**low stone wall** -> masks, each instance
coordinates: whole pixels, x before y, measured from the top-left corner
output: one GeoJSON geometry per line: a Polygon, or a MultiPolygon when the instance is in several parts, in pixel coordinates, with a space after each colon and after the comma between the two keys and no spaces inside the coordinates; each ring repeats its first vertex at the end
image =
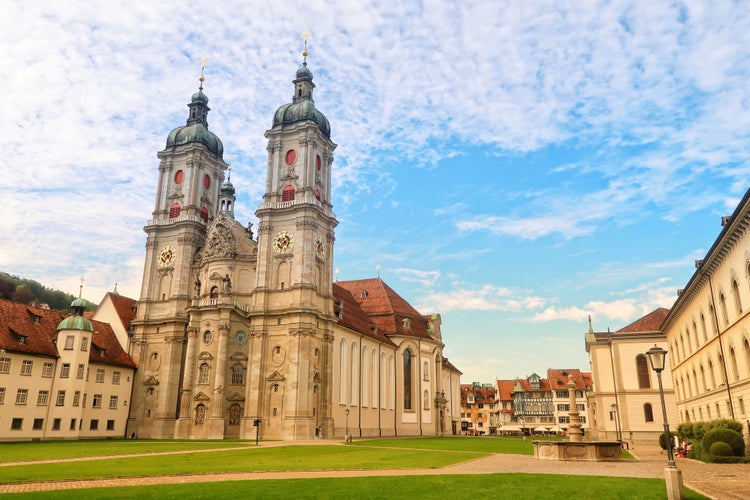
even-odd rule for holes
{"type": "Polygon", "coordinates": [[[616,441],[601,441],[581,442],[559,441],[533,441],[534,453],[534,457],[543,460],[572,461],[617,461],[622,460],[621,447],[621,443],[616,441]]]}

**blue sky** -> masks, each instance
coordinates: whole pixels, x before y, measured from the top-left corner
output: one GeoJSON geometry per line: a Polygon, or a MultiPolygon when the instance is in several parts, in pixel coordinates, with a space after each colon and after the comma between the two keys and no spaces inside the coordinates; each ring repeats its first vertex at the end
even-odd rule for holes
{"type": "Polygon", "coordinates": [[[156,156],[171,129],[185,123],[190,95],[196,90],[200,59],[207,56],[205,91],[210,100],[209,128],[222,138],[238,192],[237,219],[252,222],[264,185],[266,155],[264,134],[277,107],[291,100],[293,75],[301,61],[301,32],[311,30],[309,65],[315,76],[315,104],[331,121],[335,152],[333,205],[339,220],[334,261],[341,280],[380,276],[423,313],[441,312],[447,356],[463,371],[466,382],[542,374],[549,368],[589,368],[582,338],[591,315],[595,330],[618,329],[661,305],[668,308],[720,231],[720,216],[730,214],[748,186],[750,139],[750,11],[743,2],[505,1],[274,1],[262,2],[106,2],[28,2],[4,1],[0,7],[0,54],[4,102],[0,118],[0,197],[6,207],[0,221],[0,269],[76,294],[83,274],[84,296],[96,302],[117,283],[120,294],[139,297],[146,237],[141,229],[153,211],[158,164],[156,156]]]}

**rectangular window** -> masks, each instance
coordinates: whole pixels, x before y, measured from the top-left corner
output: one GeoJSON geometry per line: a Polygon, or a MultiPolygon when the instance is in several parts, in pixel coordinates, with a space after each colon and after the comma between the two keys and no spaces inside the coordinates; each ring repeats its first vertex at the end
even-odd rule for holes
{"type": "Polygon", "coordinates": [[[556,396],[559,398],[565,398],[569,396],[568,391],[564,390],[560,390],[556,391],[556,396]]]}
{"type": "Polygon", "coordinates": [[[1,388],[0,389],[0,404],[4,404],[5,390],[5,388],[3,387],[1,388]]]}
{"type": "Polygon", "coordinates": [[[42,377],[46,378],[50,378],[52,377],[53,369],[53,363],[43,363],[42,377]]]}
{"type": "Polygon", "coordinates": [[[559,423],[569,423],[569,417],[567,416],[560,416],[558,420],[559,423]]]}
{"type": "Polygon", "coordinates": [[[118,404],[118,396],[111,396],[110,399],[109,404],[109,408],[112,409],[116,409],[118,404]]]}
{"type": "Polygon", "coordinates": [[[48,402],[48,399],[49,391],[45,390],[41,390],[38,392],[38,396],[37,405],[40,406],[46,406],[48,402]]]}
{"type": "Polygon", "coordinates": [[[20,372],[21,375],[29,376],[32,374],[33,362],[34,361],[28,360],[23,360],[20,372]]]}
{"type": "Polygon", "coordinates": [[[61,418],[56,418],[54,419],[53,420],[53,425],[52,430],[59,431],[61,426],[61,418]]]}
{"type": "Polygon", "coordinates": [[[76,430],[76,419],[74,418],[72,418],[70,422],[70,425],[69,430],[74,431],[76,430]]]}
{"type": "Polygon", "coordinates": [[[4,373],[6,374],[10,372],[10,369],[11,359],[7,357],[0,357],[0,373],[4,373]]]}
{"type": "Polygon", "coordinates": [[[120,384],[121,372],[119,371],[113,371],[112,376],[112,384],[114,385],[118,385],[120,384]]]}
{"type": "Polygon", "coordinates": [[[81,341],[81,345],[80,350],[83,351],[87,351],[88,349],[88,337],[83,336],[81,341]]]}
{"type": "Polygon", "coordinates": [[[86,407],[87,399],[87,393],[85,393],[83,394],[82,407],[84,408],[86,407]]]}
{"type": "Polygon", "coordinates": [[[32,429],[35,430],[41,430],[43,429],[43,425],[44,419],[40,418],[35,418],[33,421],[33,425],[32,429]]]}
{"type": "Polygon", "coordinates": [[[28,389],[18,389],[17,391],[16,402],[17,405],[27,405],[28,389]]]}
{"type": "Polygon", "coordinates": [[[12,421],[11,426],[11,430],[22,430],[22,426],[23,420],[22,418],[13,418],[12,421]]]}
{"type": "Polygon", "coordinates": [[[558,404],[557,407],[557,411],[569,411],[569,404],[558,404]]]}
{"type": "Polygon", "coordinates": [[[85,366],[83,365],[85,364],[79,364],[77,370],[76,378],[79,379],[83,379],[85,366]]]}
{"type": "Polygon", "coordinates": [[[114,431],[115,429],[115,420],[107,420],[107,430],[110,431],[114,431]]]}
{"type": "Polygon", "coordinates": [[[57,392],[56,406],[64,406],[65,400],[65,393],[64,389],[57,392]]]}
{"type": "Polygon", "coordinates": [[[75,407],[79,406],[80,400],[81,391],[75,391],[74,396],[73,402],[73,406],[75,407]]]}
{"type": "Polygon", "coordinates": [[[61,368],[60,377],[63,378],[68,378],[69,376],[70,368],[70,364],[68,363],[64,363],[61,368]]]}
{"type": "Polygon", "coordinates": [[[94,394],[92,402],[92,408],[101,408],[102,395],[100,394],[94,394]]]}
{"type": "Polygon", "coordinates": [[[90,423],[90,430],[98,430],[98,420],[96,419],[92,419],[90,423]]]}
{"type": "Polygon", "coordinates": [[[102,383],[104,382],[105,374],[105,370],[103,369],[97,369],[95,382],[98,383],[102,383]]]}
{"type": "Polygon", "coordinates": [[[66,337],[64,349],[67,350],[73,350],[74,346],[75,336],[71,335],[66,336],[66,337]]]}

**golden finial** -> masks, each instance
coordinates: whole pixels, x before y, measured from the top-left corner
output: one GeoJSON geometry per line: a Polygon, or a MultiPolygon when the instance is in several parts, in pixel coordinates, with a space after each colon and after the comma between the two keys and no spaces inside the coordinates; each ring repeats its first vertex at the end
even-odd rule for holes
{"type": "Polygon", "coordinates": [[[209,61],[209,59],[205,56],[200,59],[199,63],[201,67],[201,74],[199,78],[200,84],[199,90],[203,90],[202,86],[205,79],[204,74],[204,70],[206,65],[209,61]]]}
{"type": "Polygon", "coordinates": [[[306,64],[306,58],[308,54],[307,48],[307,44],[308,40],[312,35],[312,34],[309,30],[305,30],[301,35],[302,40],[303,38],[304,44],[304,49],[302,53],[303,57],[303,64],[306,64]]]}

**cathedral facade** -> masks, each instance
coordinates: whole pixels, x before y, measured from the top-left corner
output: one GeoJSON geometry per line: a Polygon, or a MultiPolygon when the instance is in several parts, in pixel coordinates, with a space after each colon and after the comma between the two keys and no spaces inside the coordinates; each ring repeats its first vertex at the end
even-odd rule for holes
{"type": "Polygon", "coordinates": [[[127,432],[145,438],[221,439],[225,438],[293,440],[345,436],[445,435],[455,433],[460,412],[459,371],[444,357],[439,315],[422,315],[379,278],[344,282],[333,282],[334,230],[338,222],[331,206],[331,176],[334,148],[329,121],[313,104],[313,76],[305,61],[295,75],[292,101],[279,107],[266,134],[268,156],[265,193],[256,213],[259,220],[257,235],[234,219],[235,194],[219,137],[208,130],[208,99],[201,88],[192,96],[187,123],[169,133],[165,148],[159,152],[159,175],[154,213],[145,228],[147,236],[143,283],[131,332],[130,353],[137,366],[127,432]]]}

